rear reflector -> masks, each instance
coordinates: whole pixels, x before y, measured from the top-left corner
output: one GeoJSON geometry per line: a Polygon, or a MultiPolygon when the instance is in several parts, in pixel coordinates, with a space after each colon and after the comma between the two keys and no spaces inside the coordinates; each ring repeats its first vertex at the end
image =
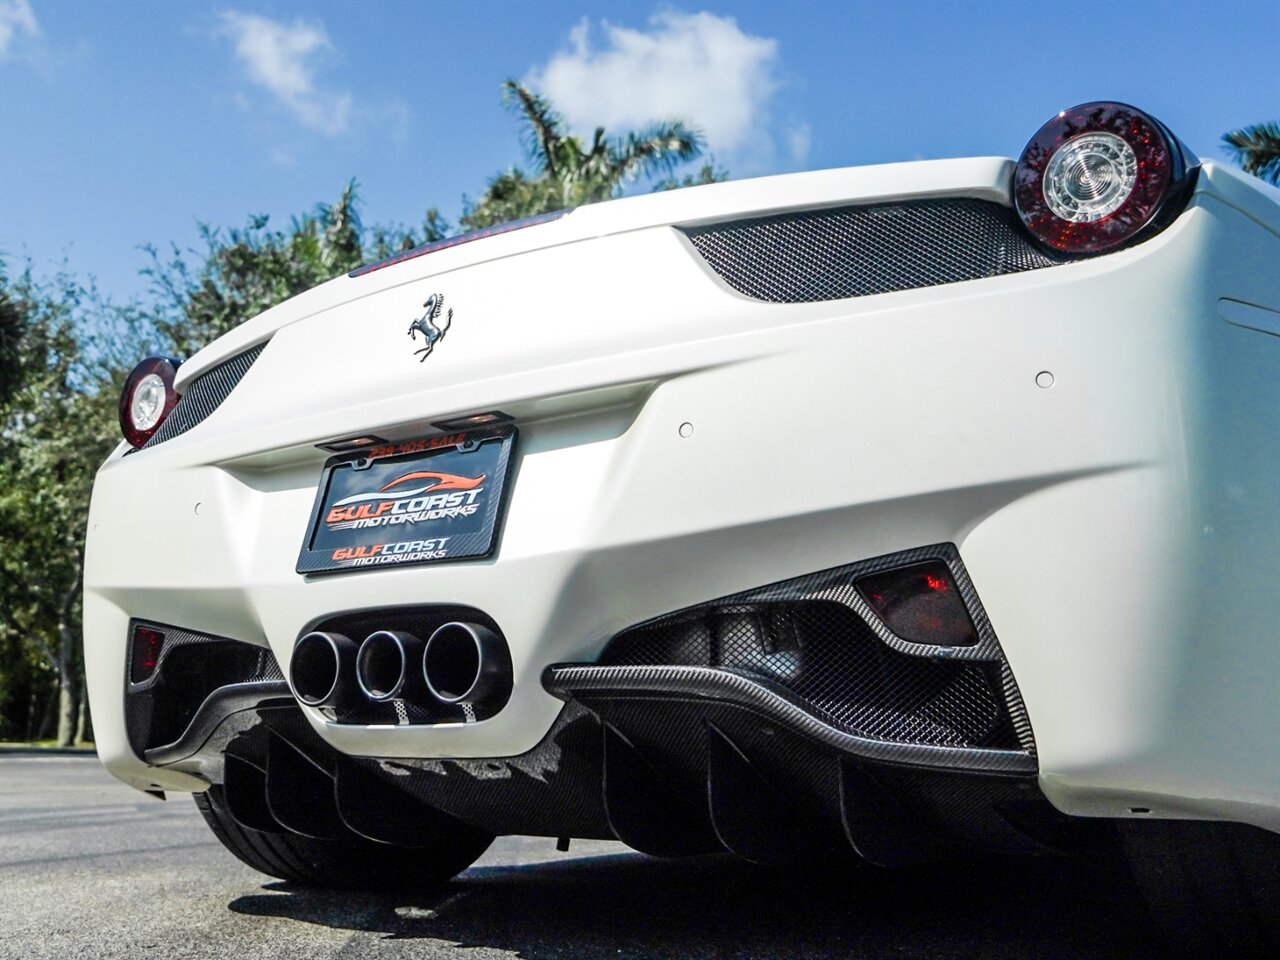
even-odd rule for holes
{"type": "Polygon", "coordinates": [[[862,577],[857,582],[857,588],[867,602],[896,636],[909,642],[939,646],[971,646],[977,642],[977,632],[947,566],[943,561],[929,561],[862,577]]]}
{"type": "Polygon", "coordinates": [[[136,684],[141,683],[151,678],[158,664],[164,641],[164,634],[154,629],[139,626],[134,628],[130,664],[130,682],[136,684]]]}

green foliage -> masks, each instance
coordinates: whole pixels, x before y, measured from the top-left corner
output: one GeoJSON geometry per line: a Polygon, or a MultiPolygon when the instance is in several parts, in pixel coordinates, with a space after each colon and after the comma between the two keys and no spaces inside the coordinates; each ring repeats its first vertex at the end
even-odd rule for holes
{"type": "Polygon", "coordinates": [[[519,218],[613,198],[620,195],[626,183],[642,177],[672,174],[678,167],[700,156],[704,142],[701,132],[679,120],[668,120],[619,136],[607,136],[603,127],[595,130],[589,141],[566,130],[563,119],[546,99],[511,79],[503,84],[504,100],[521,122],[523,142],[534,173],[514,168],[493,178],[479,199],[466,205],[460,222],[463,229],[474,230],[519,218]]]}
{"type": "Polygon", "coordinates": [[[656,182],[653,187],[654,192],[664,191],[728,181],[729,175],[726,169],[717,167],[713,156],[701,166],[697,174],[686,174],[683,178],[668,177],[656,182]]]}
{"type": "Polygon", "coordinates": [[[1276,186],[1280,186],[1280,122],[1271,121],[1253,125],[1223,134],[1224,148],[1244,170],[1276,186]]]}
{"type": "Polygon", "coordinates": [[[0,407],[6,405],[17,390],[23,369],[20,346],[25,333],[26,317],[16,301],[10,296],[7,283],[0,283],[0,407]]]}
{"type": "MultiPolygon", "coordinates": [[[[43,706],[54,683],[77,687],[82,668],[78,651],[80,584],[83,566],[85,516],[94,472],[116,442],[115,407],[120,385],[102,365],[113,344],[97,344],[105,328],[96,330],[88,318],[98,304],[95,295],[64,275],[42,287],[27,272],[12,281],[0,264],[0,303],[18,334],[12,346],[13,371],[0,410],[0,576],[0,651],[4,656],[0,695],[9,698],[22,689],[43,706]]],[[[0,726],[14,726],[13,710],[0,710],[0,726]]]]}
{"type": "Polygon", "coordinates": [[[369,251],[366,257],[367,261],[377,261],[385,259],[397,253],[406,251],[422,244],[433,243],[447,238],[451,231],[451,226],[436,207],[431,207],[426,211],[420,234],[411,229],[382,227],[374,227],[370,232],[369,251]]]}
{"type": "Polygon", "coordinates": [[[313,213],[296,218],[289,231],[270,229],[267,216],[252,216],[245,227],[224,232],[202,224],[203,251],[184,251],[172,246],[168,260],[163,262],[155,247],[148,248],[153,264],[145,271],[152,280],[154,299],[153,325],[161,338],[178,357],[187,357],[204,345],[274,305],[361,264],[363,258],[362,231],[357,208],[358,183],[349,181],[335,205],[319,205],[313,213]]]}

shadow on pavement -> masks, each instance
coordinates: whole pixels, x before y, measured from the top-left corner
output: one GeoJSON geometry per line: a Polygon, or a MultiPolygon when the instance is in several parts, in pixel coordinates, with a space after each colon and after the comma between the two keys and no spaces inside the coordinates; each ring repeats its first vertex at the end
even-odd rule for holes
{"type": "Polygon", "coordinates": [[[508,950],[527,960],[573,957],[642,957],[895,958],[908,957],[1059,958],[1162,958],[1166,955],[1124,869],[1108,860],[987,860],[891,871],[852,867],[761,868],[723,856],[667,861],[627,854],[519,866],[475,868],[431,894],[357,894],[316,890],[282,883],[265,884],[264,893],[237,898],[228,905],[233,912],[384,934],[387,939],[431,938],[461,946],[508,950]]]}

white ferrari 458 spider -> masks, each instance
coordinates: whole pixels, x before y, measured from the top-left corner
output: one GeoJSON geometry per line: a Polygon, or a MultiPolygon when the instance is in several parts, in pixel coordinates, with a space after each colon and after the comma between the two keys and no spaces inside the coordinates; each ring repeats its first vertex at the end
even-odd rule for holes
{"type": "Polygon", "coordinates": [[[851,854],[887,866],[984,851],[1046,853],[1122,845],[1164,912],[1211,938],[1216,923],[1264,939],[1276,887],[1280,786],[1280,192],[1221,165],[1199,162],[1158,120],[1120,103],[1093,103],[1058,114],[1035,135],[1020,159],[954,159],[796,174],[620,199],[440,241],[358,269],[267,311],[183,361],[150,357],[130,375],[119,406],[125,439],[98,473],[89,519],[84,641],[99,753],[112,774],[147,793],[191,792],[218,838],[239,858],[278,878],[333,885],[442,881],[470,865],[497,834],[616,839],[663,857],[726,850],[757,862],[851,854]]]}

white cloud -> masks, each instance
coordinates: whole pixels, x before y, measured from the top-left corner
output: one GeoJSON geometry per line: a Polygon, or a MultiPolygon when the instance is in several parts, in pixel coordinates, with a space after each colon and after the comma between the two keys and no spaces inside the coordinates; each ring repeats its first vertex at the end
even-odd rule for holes
{"type": "Polygon", "coordinates": [[[807,156],[811,145],[811,129],[809,123],[799,123],[786,131],[786,137],[789,155],[793,163],[799,164],[803,162],[807,156]]]}
{"type": "Polygon", "coordinates": [[[328,135],[341,134],[348,129],[352,103],[351,92],[321,89],[316,82],[318,63],[333,47],[323,25],[296,20],[289,24],[256,14],[225,10],[221,15],[223,33],[233,41],[237,59],[245,69],[250,80],[268,91],[307,127],[328,135]]]}
{"type": "Polygon", "coordinates": [[[0,58],[8,57],[14,49],[19,38],[23,36],[34,39],[39,37],[41,32],[38,22],[28,0],[0,0],[0,58]]]}
{"type": "MultiPolygon", "coordinates": [[[[668,9],[655,14],[644,31],[601,22],[602,44],[593,44],[591,24],[584,18],[570,32],[569,45],[526,78],[528,83],[548,97],[572,127],[586,131],[601,125],[612,131],[636,127],[661,119],[681,118],[698,126],[706,135],[708,149],[723,158],[769,163],[776,149],[769,128],[769,104],[779,86],[777,40],[743,33],[734,19],[705,12],[687,13],[668,9]]],[[[807,147],[806,138],[790,137],[789,148],[807,147]]]]}

